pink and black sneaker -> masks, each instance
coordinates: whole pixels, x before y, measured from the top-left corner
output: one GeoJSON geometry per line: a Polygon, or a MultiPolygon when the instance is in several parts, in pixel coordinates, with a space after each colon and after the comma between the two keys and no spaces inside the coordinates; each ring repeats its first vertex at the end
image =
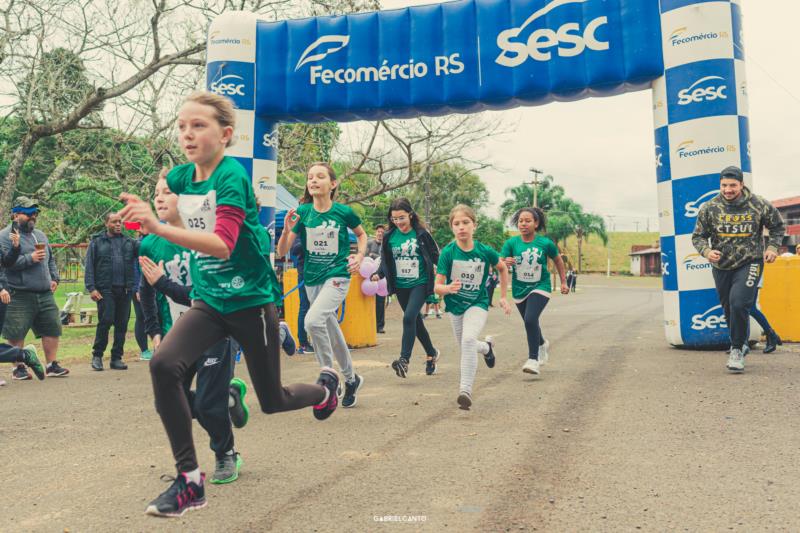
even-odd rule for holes
{"type": "Polygon", "coordinates": [[[329,367],[323,368],[317,381],[317,384],[321,385],[328,390],[328,398],[320,404],[313,406],[314,417],[318,420],[326,420],[335,411],[338,405],[338,400],[339,378],[337,373],[329,367]]]}
{"type": "Polygon", "coordinates": [[[204,488],[205,474],[201,472],[201,480],[199,484],[190,481],[185,473],[179,473],[175,479],[170,476],[161,476],[174,481],[169,488],[150,503],[145,511],[147,515],[166,517],[180,517],[187,511],[201,508],[208,505],[204,495],[204,488]]]}

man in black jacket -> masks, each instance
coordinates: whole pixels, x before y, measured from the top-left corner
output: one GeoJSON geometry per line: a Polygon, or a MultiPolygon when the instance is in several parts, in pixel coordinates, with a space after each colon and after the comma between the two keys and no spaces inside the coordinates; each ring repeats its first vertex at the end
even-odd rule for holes
{"type": "Polygon", "coordinates": [[[123,350],[131,308],[134,280],[134,264],[138,256],[138,241],[122,234],[122,219],[114,212],[105,214],[106,231],[96,234],[91,241],[87,252],[85,264],[85,287],[98,308],[98,323],[93,347],[92,368],[97,371],[103,371],[102,357],[108,343],[109,329],[114,326],[114,338],[112,347],[110,369],[124,370],[128,367],[122,362],[123,350]]]}

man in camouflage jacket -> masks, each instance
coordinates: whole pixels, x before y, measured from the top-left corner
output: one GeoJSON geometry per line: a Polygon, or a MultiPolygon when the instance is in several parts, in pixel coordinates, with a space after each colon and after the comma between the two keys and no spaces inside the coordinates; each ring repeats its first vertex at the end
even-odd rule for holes
{"type": "Polygon", "coordinates": [[[716,289],[728,323],[731,346],[727,367],[731,372],[743,372],[748,330],[749,311],[753,304],[764,261],[771,264],[775,259],[786,227],[777,209],[763,198],[752,193],[743,183],[743,175],[740,168],[733,166],[724,169],[720,175],[720,193],[701,207],[692,237],[693,245],[701,255],[711,262],[716,289]],[[765,228],[770,232],[765,251],[763,233],[765,228]]]}

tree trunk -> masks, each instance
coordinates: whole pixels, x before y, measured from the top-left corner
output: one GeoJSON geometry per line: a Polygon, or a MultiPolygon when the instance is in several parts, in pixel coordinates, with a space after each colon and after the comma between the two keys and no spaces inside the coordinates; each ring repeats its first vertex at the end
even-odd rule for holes
{"type": "Polygon", "coordinates": [[[20,144],[15,150],[0,192],[0,220],[8,220],[16,186],[24,164],[32,152],[35,145],[39,138],[35,133],[29,132],[22,137],[20,144]]]}

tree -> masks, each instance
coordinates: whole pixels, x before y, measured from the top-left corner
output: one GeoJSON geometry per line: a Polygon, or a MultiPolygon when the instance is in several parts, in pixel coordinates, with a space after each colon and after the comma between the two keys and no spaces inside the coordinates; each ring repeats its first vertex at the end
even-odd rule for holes
{"type": "Polygon", "coordinates": [[[574,234],[577,240],[578,250],[578,273],[582,268],[582,245],[584,239],[588,239],[590,235],[595,235],[601,238],[604,244],[607,244],[608,240],[604,222],[601,216],[590,213],[585,213],[582,206],[571,199],[565,197],[558,201],[548,220],[548,233],[555,242],[561,241],[565,242],[568,236],[574,234]]]}
{"type": "MultiPolygon", "coordinates": [[[[500,206],[501,214],[503,220],[509,220],[520,208],[533,206],[533,186],[524,182],[517,186],[506,189],[505,194],[510,197],[503,201],[500,206]]],[[[563,187],[559,185],[554,185],[554,179],[552,175],[548,175],[538,184],[537,197],[538,206],[546,212],[554,208],[558,201],[565,197],[565,191],[563,187]]]]}
{"type": "Polygon", "coordinates": [[[506,239],[506,233],[503,221],[481,214],[478,217],[478,226],[474,235],[475,239],[493,248],[499,253],[506,239]]]}
{"type": "Polygon", "coordinates": [[[477,175],[457,164],[443,164],[430,169],[424,176],[423,181],[416,183],[405,191],[415,210],[419,213],[426,222],[434,238],[441,247],[450,242],[453,238],[448,219],[451,208],[458,204],[464,204],[470,206],[478,213],[489,203],[489,194],[485,185],[477,175]]]}

